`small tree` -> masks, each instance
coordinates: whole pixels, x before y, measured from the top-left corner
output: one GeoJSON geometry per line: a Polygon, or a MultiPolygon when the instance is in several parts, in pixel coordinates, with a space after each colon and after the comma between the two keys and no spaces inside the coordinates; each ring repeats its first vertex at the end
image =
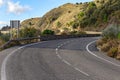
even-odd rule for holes
{"type": "Polygon", "coordinates": [[[78,1],[76,4],[77,5],[79,5],[78,1]]]}
{"type": "Polygon", "coordinates": [[[81,12],[77,15],[79,20],[81,18],[85,15],[84,12],[81,12]]]}

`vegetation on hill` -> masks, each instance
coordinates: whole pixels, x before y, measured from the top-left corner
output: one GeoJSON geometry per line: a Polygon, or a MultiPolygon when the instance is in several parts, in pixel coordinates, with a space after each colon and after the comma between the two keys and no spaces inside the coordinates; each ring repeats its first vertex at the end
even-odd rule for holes
{"type": "Polygon", "coordinates": [[[120,59],[120,25],[116,24],[112,24],[110,25],[103,31],[102,38],[101,39],[97,41],[97,44],[101,51],[106,52],[108,56],[118,59],[120,59]]]}
{"type": "MultiPolygon", "coordinates": [[[[100,21],[104,23],[104,27],[106,27],[103,31],[102,37],[97,43],[97,44],[101,51],[106,52],[108,56],[115,58],[120,60],[120,8],[119,4],[120,6],[120,1],[118,0],[106,0],[106,3],[105,0],[103,0],[104,4],[101,4],[103,5],[98,7],[101,11],[103,15],[100,17],[101,19],[102,17],[103,21],[100,21]],[[105,26],[108,25],[107,27],[105,26]]],[[[97,4],[99,4],[99,0],[95,0],[97,4]]],[[[98,18],[96,19],[99,19],[99,17],[98,15],[98,18]]],[[[98,14],[100,14],[99,12],[98,14]]],[[[99,23],[100,25],[100,22],[99,23]]]]}
{"type": "Polygon", "coordinates": [[[23,21],[21,25],[23,27],[30,26],[35,27],[41,30],[41,32],[47,29],[54,30],[55,32],[55,34],[69,33],[75,31],[79,32],[84,30],[93,31],[101,31],[107,27],[107,25],[111,23],[115,20],[118,20],[116,21],[120,22],[120,9],[119,4],[120,6],[120,1],[118,0],[95,0],[91,2],[79,3],[74,4],[68,3],[63,5],[57,8],[53,9],[45,14],[43,17],[39,18],[34,18],[23,21]]]}
{"type": "Polygon", "coordinates": [[[10,35],[8,34],[2,34],[0,31],[0,46],[4,44],[5,44],[5,42],[9,41],[10,35]]]}
{"type": "Polygon", "coordinates": [[[22,27],[29,26],[29,22],[33,22],[31,21],[38,23],[33,26],[32,24],[31,27],[36,27],[42,31],[40,32],[42,32],[47,29],[52,30],[56,33],[54,34],[61,34],[66,33],[66,34],[73,31],[77,31],[79,30],[75,30],[72,26],[71,28],[68,23],[74,20],[75,20],[75,16],[81,11],[85,9],[86,4],[81,4],[83,3],[79,4],[80,3],[76,4],[66,3],[68,4],[65,4],[57,8],[53,9],[45,14],[39,21],[36,21],[34,17],[32,20],[30,19],[23,21],[21,25],[22,27]]]}
{"type": "Polygon", "coordinates": [[[119,4],[120,6],[120,1],[118,0],[95,0],[95,2],[91,2],[87,3],[86,9],[82,12],[81,12],[78,14],[73,22],[72,26],[75,27],[73,26],[81,28],[85,30],[93,30],[100,31],[104,29],[104,28],[108,26],[105,25],[107,25],[113,21],[115,20],[120,21],[120,9],[119,4]],[[101,4],[101,6],[97,6],[99,5],[101,4]]]}

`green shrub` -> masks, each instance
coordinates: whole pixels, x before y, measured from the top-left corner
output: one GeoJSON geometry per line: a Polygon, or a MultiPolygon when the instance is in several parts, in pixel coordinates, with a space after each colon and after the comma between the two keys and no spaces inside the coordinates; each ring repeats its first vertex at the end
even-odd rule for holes
{"type": "Polygon", "coordinates": [[[84,12],[81,12],[77,15],[79,20],[81,18],[85,15],[84,12]]]}
{"type": "Polygon", "coordinates": [[[93,7],[97,5],[93,2],[90,2],[89,5],[89,7],[93,7]]]}
{"type": "Polygon", "coordinates": [[[42,33],[42,35],[54,35],[54,31],[46,29],[46,31],[45,29],[42,33]]]}
{"type": "Polygon", "coordinates": [[[118,35],[120,31],[120,26],[119,26],[115,24],[113,24],[109,25],[104,31],[103,29],[103,33],[102,36],[106,38],[114,39],[118,38],[118,35]]]}
{"type": "Polygon", "coordinates": [[[106,22],[108,21],[108,16],[109,15],[105,14],[103,16],[103,21],[106,22]]]}
{"type": "Polygon", "coordinates": [[[34,37],[37,36],[37,29],[36,29],[32,27],[26,27],[22,29],[21,28],[19,36],[22,38],[30,37],[34,37]]]}
{"type": "Polygon", "coordinates": [[[90,2],[86,10],[86,16],[90,17],[92,13],[93,15],[94,12],[97,8],[95,3],[94,2],[90,2]]]}
{"type": "Polygon", "coordinates": [[[78,23],[74,23],[72,26],[73,29],[77,29],[79,25],[78,23]]]}
{"type": "Polygon", "coordinates": [[[61,27],[62,25],[58,20],[57,25],[57,27],[61,27]]]}
{"type": "Polygon", "coordinates": [[[76,1],[76,5],[79,5],[78,1],[77,3],[76,1]]]}
{"type": "Polygon", "coordinates": [[[120,39],[120,31],[118,34],[118,39],[120,39]]]}
{"type": "Polygon", "coordinates": [[[5,42],[1,37],[0,40],[0,46],[2,46],[5,42]]]}
{"type": "Polygon", "coordinates": [[[5,42],[9,41],[10,37],[10,34],[1,34],[0,37],[0,39],[4,41],[5,42]]]}

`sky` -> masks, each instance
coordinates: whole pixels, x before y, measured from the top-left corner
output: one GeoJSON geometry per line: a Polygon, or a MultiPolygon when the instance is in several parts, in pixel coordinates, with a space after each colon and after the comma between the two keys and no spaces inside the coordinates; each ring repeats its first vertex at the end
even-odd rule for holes
{"type": "Polygon", "coordinates": [[[22,21],[26,19],[37,17],[41,17],[46,13],[52,9],[55,8],[59,7],[59,6],[64,4],[67,3],[86,2],[93,1],[91,0],[0,0],[0,29],[2,26],[9,25],[10,20],[18,20],[22,21]]]}

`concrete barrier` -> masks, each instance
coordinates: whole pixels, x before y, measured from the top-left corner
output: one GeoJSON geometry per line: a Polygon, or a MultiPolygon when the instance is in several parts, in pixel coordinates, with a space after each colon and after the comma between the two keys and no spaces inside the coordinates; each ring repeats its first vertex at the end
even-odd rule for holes
{"type": "Polygon", "coordinates": [[[84,34],[80,35],[54,35],[42,36],[40,38],[41,41],[53,40],[62,39],[74,38],[85,37],[96,37],[101,35],[99,34],[84,34]]]}
{"type": "Polygon", "coordinates": [[[101,35],[99,34],[83,34],[81,35],[49,35],[45,36],[35,37],[24,38],[13,40],[8,41],[7,43],[0,47],[0,50],[2,50],[10,47],[19,45],[23,45],[36,42],[43,41],[53,40],[64,39],[74,38],[87,37],[97,37],[101,35]]]}

